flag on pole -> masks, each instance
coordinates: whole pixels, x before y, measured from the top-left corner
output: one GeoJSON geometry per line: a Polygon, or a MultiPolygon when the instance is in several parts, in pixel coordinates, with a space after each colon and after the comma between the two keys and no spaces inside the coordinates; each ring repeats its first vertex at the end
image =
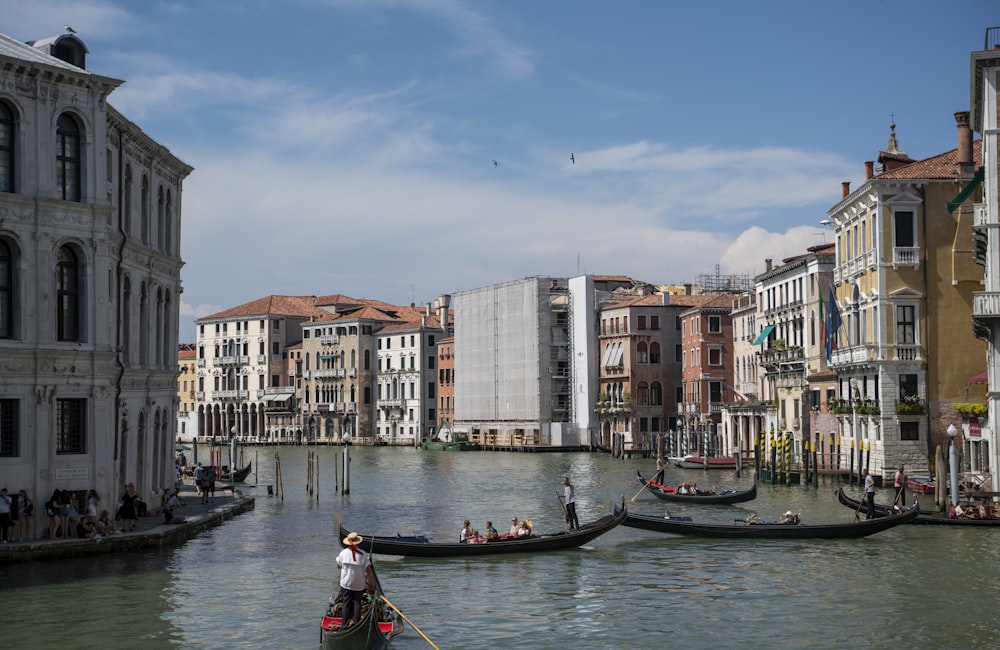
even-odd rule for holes
{"type": "Polygon", "coordinates": [[[832,356],[833,350],[837,349],[837,344],[838,332],[842,322],[841,317],[834,292],[831,286],[828,311],[826,322],[826,354],[828,363],[832,362],[832,356]]]}
{"type": "Polygon", "coordinates": [[[824,309],[824,302],[821,292],[819,298],[820,324],[821,324],[820,341],[821,348],[825,349],[827,336],[826,327],[826,313],[824,309]]]}

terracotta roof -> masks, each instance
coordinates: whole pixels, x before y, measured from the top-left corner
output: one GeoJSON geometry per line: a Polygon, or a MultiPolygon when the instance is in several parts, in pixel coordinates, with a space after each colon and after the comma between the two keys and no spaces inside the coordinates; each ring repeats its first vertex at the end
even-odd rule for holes
{"type": "Polygon", "coordinates": [[[327,316],[327,313],[315,307],[316,298],[312,296],[285,296],[271,295],[201,318],[197,322],[209,320],[243,317],[280,316],[285,316],[306,318],[327,316]]]}
{"type": "Polygon", "coordinates": [[[197,358],[197,350],[193,348],[186,348],[182,347],[178,353],[178,360],[189,360],[197,358]]]}
{"type": "MultiPolygon", "coordinates": [[[[957,180],[956,173],[958,157],[958,150],[954,149],[945,153],[912,163],[896,169],[875,176],[874,179],[924,179],[957,180]]],[[[982,165],[982,141],[978,140],[973,143],[973,162],[976,167],[982,165]]]]}

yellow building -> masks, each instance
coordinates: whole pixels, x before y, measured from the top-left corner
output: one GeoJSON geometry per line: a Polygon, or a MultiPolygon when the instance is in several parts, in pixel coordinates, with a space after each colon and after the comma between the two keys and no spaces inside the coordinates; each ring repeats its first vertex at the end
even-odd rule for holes
{"type": "Polygon", "coordinates": [[[911,475],[928,474],[936,445],[948,443],[947,427],[957,421],[954,404],[963,401],[969,378],[984,370],[985,346],[972,332],[972,297],[982,280],[982,269],[975,264],[972,253],[973,196],[954,201],[972,181],[981,153],[969,126],[969,112],[955,113],[958,130],[958,149],[916,162],[899,149],[892,124],[888,147],[879,154],[878,169],[873,162],[866,163],[866,182],[852,193],[845,183],[843,200],[827,212],[834,222],[837,239],[834,272],[835,300],[842,324],[834,330],[830,367],[838,374],[835,406],[841,443],[842,468],[870,466],[874,476],[890,479],[896,467],[903,464],[911,475]]]}

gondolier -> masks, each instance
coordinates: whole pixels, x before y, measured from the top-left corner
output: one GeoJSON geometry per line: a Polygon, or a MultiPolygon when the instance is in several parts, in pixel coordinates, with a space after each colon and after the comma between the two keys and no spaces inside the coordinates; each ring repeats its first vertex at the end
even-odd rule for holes
{"type": "Polygon", "coordinates": [[[564,487],[564,496],[566,515],[566,520],[569,530],[578,530],[580,526],[576,511],[575,502],[575,496],[574,489],[568,477],[567,475],[561,480],[564,487]]]}
{"type": "Polygon", "coordinates": [[[340,584],[341,588],[340,597],[343,603],[342,621],[344,628],[360,621],[362,614],[362,599],[366,586],[366,582],[374,587],[376,580],[369,556],[360,547],[363,537],[351,531],[342,541],[345,548],[339,553],[336,560],[338,569],[341,569],[340,584]]]}
{"type": "Polygon", "coordinates": [[[875,482],[870,472],[869,468],[865,468],[865,475],[864,486],[868,509],[867,519],[872,519],[875,515],[875,505],[874,501],[875,495],[875,482]]]}

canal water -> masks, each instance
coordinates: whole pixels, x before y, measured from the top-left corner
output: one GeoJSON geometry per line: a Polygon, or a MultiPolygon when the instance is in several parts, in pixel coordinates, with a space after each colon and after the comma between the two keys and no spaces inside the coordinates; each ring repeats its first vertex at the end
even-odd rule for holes
{"type": "MultiPolygon", "coordinates": [[[[997,583],[1000,578],[1000,530],[905,525],[859,541],[699,540],[619,527],[581,549],[554,553],[463,559],[425,559],[376,556],[376,569],[390,600],[440,648],[757,648],[766,646],[828,648],[974,648],[995,646],[998,635],[997,583]]],[[[0,567],[1,631],[4,648],[317,648],[320,616],[336,587],[337,519],[361,533],[424,533],[441,540],[456,539],[465,518],[482,531],[488,518],[503,531],[514,516],[531,518],[539,532],[563,529],[559,478],[568,473],[576,488],[581,522],[607,514],[613,498],[640,512],[662,514],[667,504],[637,490],[636,469],[650,476],[656,469],[649,459],[622,460],[591,453],[453,453],[394,448],[351,448],[350,494],[335,490],[334,467],[340,448],[248,448],[244,453],[255,462],[256,509],[169,551],[49,561],[0,567]],[[318,493],[307,492],[307,457],[311,451],[318,456],[318,493]],[[277,482],[275,455],[279,455],[282,481],[277,482]]],[[[805,523],[852,521],[854,514],[836,502],[837,480],[827,477],[818,487],[760,485],[757,500],[735,506],[671,507],[671,512],[726,524],[752,513],[771,520],[786,510],[800,512],[805,523]]],[[[696,481],[700,486],[745,487],[753,479],[730,472],[670,469],[664,482],[696,481]]],[[[399,649],[431,647],[409,626],[392,644],[399,649]]]]}

